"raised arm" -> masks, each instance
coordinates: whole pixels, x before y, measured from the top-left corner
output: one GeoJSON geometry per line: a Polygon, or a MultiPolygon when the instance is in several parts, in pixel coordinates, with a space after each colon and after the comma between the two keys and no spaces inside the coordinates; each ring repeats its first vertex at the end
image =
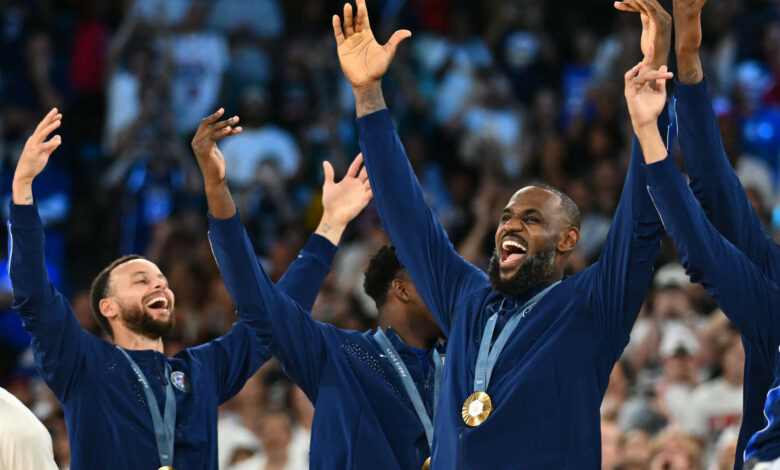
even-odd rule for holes
{"type": "Polygon", "coordinates": [[[673,13],[676,32],[675,43],[678,67],[678,82],[675,87],[675,106],[679,129],[679,140],[690,179],[689,185],[711,223],[724,237],[747,255],[749,259],[766,272],[777,246],[766,234],[762,223],[752,207],[723,147],[719,124],[707,91],[707,81],[704,77],[699,54],[702,39],[701,12],[707,0],[675,0],[673,13]]]}
{"type": "Polygon", "coordinates": [[[780,326],[780,293],[776,284],[771,281],[738,249],[723,237],[708,220],[701,206],[686,185],[684,176],[669,157],[645,167],[649,192],[660,216],[681,257],[681,261],[693,281],[701,283],[743,335],[764,354],[767,363],[771,363],[780,337],[778,330],[780,326]]]}
{"type": "Polygon", "coordinates": [[[420,185],[409,163],[385,105],[381,89],[381,78],[386,71],[400,42],[412,34],[405,30],[395,32],[386,45],[380,46],[376,41],[371,30],[364,0],[357,0],[357,15],[354,19],[351,4],[344,5],[344,26],[337,15],[332,18],[341,67],[354,92],[358,119],[359,142],[362,150],[382,224],[395,246],[399,257],[425,302],[436,318],[445,335],[449,333],[456,305],[476,289],[488,285],[486,275],[477,268],[466,262],[455,252],[446,233],[426,202],[420,185]]]}
{"type": "MultiPolygon", "coordinates": [[[[646,191],[645,179],[641,169],[643,161],[642,150],[634,137],[628,170],[620,199],[609,232],[598,261],[584,272],[580,279],[593,314],[597,329],[603,332],[604,343],[611,354],[619,355],[626,343],[648,288],[663,231],[659,216],[654,213],[652,203],[646,191]]],[[[632,70],[635,75],[641,68],[644,73],[650,73],[650,67],[659,61],[656,55],[657,46],[661,57],[665,57],[668,49],[668,31],[670,19],[662,10],[642,14],[643,32],[642,39],[643,61],[632,70]]],[[[668,126],[667,114],[661,112],[664,106],[665,95],[658,100],[659,110],[648,121],[657,133],[668,126]]],[[[637,1],[625,2],[637,6],[637,1]]],[[[655,73],[661,78],[667,75],[655,73]]]]}
{"type": "Polygon", "coordinates": [[[57,135],[46,141],[47,136],[60,126],[62,117],[56,109],[52,109],[40,123],[26,143],[16,168],[13,181],[13,200],[10,208],[9,231],[9,271],[14,297],[12,306],[23,318],[25,328],[32,336],[36,364],[42,373],[44,379],[60,401],[67,401],[70,392],[76,386],[85,356],[84,351],[89,335],[81,329],[67,300],[50,283],[44,260],[44,235],[41,220],[34,202],[32,187],[33,180],[45,167],[51,154],[61,143],[61,138],[57,135]]]}

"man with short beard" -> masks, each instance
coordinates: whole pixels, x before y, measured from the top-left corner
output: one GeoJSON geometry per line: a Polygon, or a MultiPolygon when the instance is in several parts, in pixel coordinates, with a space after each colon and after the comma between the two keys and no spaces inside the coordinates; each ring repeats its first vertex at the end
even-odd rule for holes
{"type": "MultiPolygon", "coordinates": [[[[211,342],[181,351],[173,357],[165,356],[162,337],[173,328],[175,298],[164,275],[155,264],[135,254],[116,259],[96,277],[91,290],[93,313],[113,342],[103,341],[81,329],[66,298],[50,284],[44,262],[42,225],[33,198],[32,183],[61,141],[60,136],[45,139],[60,126],[62,116],[54,109],[43,119],[27,142],[15,170],[9,226],[9,268],[14,297],[13,308],[20,313],[33,340],[36,365],[63,407],[70,441],[72,468],[158,469],[217,469],[217,407],[233,396],[271,355],[257,337],[255,318],[250,312],[240,311],[231,332],[211,342]]],[[[310,309],[329,268],[337,247],[318,234],[314,235],[278,285],[305,308],[310,309]]],[[[209,143],[202,148],[217,152],[216,141],[234,132],[222,122],[215,129],[210,121],[202,123],[196,136],[209,143]]],[[[333,209],[325,205],[325,217],[333,209]]],[[[355,196],[345,191],[347,200],[355,196]]]]}
{"type": "MultiPolygon", "coordinates": [[[[352,87],[356,102],[358,134],[377,208],[384,227],[396,248],[399,258],[448,339],[447,362],[435,417],[431,469],[599,469],[601,454],[599,410],[611,370],[626,345],[649,284],[663,229],[645,188],[641,153],[635,143],[621,199],[598,262],[576,275],[563,279],[565,264],[579,241],[580,212],[572,200],[560,191],[545,185],[527,186],[514,193],[502,212],[495,236],[496,253],[490,278],[456,254],[443,228],[428,205],[403,148],[382,95],[381,81],[401,41],[411,35],[409,31],[396,31],[384,47],[376,41],[371,30],[365,0],[358,0],[356,17],[350,4],[344,5],[344,21],[334,14],[333,25],[341,68],[352,87]]],[[[666,61],[666,50],[653,44],[665,42],[671,29],[647,29],[641,43],[651,60],[666,61]]]]}

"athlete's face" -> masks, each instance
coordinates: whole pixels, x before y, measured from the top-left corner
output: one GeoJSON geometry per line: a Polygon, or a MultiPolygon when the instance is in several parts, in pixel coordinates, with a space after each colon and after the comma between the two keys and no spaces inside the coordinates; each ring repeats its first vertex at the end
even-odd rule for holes
{"type": "Polygon", "coordinates": [[[514,194],[502,212],[495,237],[495,250],[491,263],[489,275],[495,288],[507,294],[519,294],[525,289],[543,281],[554,274],[558,255],[557,244],[562,230],[566,230],[564,214],[559,196],[543,188],[535,187],[526,187],[514,194]]]}
{"type": "Polygon", "coordinates": [[[173,312],[175,299],[173,292],[169,289],[167,280],[155,264],[147,260],[137,259],[122,264],[114,269],[111,274],[111,287],[114,299],[119,307],[119,318],[130,330],[156,340],[172,329],[174,322],[173,312]]]}

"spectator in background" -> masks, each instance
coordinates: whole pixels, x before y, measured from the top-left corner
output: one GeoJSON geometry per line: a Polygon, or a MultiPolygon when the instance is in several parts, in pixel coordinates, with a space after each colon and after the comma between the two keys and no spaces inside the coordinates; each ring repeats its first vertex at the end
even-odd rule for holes
{"type": "Polygon", "coordinates": [[[168,49],[171,71],[170,88],[172,108],[177,132],[186,137],[194,131],[203,116],[208,115],[219,97],[222,85],[222,76],[228,64],[229,54],[228,44],[223,35],[217,32],[205,30],[207,10],[207,1],[195,0],[191,4],[178,32],[171,36],[164,47],[168,49]]]}
{"type": "Polygon", "coordinates": [[[660,356],[663,362],[663,376],[656,385],[656,392],[660,398],[665,410],[669,423],[673,425],[685,425],[688,421],[688,415],[692,401],[692,394],[699,381],[699,371],[696,357],[700,349],[700,344],[694,333],[685,325],[678,323],[672,323],[667,326],[663,333],[659,350],[660,356]]]}
{"type": "Polygon", "coordinates": [[[0,414],[3,418],[0,422],[0,469],[26,469],[57,470],[53,457],[51,437],[39,420],[13,395],[4,389],[0,387],[0,414]]]}

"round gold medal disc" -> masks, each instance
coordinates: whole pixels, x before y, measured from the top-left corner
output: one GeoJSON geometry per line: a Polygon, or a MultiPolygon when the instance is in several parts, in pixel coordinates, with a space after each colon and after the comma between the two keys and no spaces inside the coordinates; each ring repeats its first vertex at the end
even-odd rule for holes
{"type": "Polygon", "coordinates": [[[430,467],[431,457],[428,457],[424,462],[422,466],[422,470],[429,470],[430,467]]]}
{"type": "Polygon", "coordinates": [[[470,426],[475,427],[484,422],[491,413],[493,409],[493,407],[491,399],[487,393],[480,391],[472,393],[465,401],[462,408],[462,416],[465,423],[470,426]]]}

